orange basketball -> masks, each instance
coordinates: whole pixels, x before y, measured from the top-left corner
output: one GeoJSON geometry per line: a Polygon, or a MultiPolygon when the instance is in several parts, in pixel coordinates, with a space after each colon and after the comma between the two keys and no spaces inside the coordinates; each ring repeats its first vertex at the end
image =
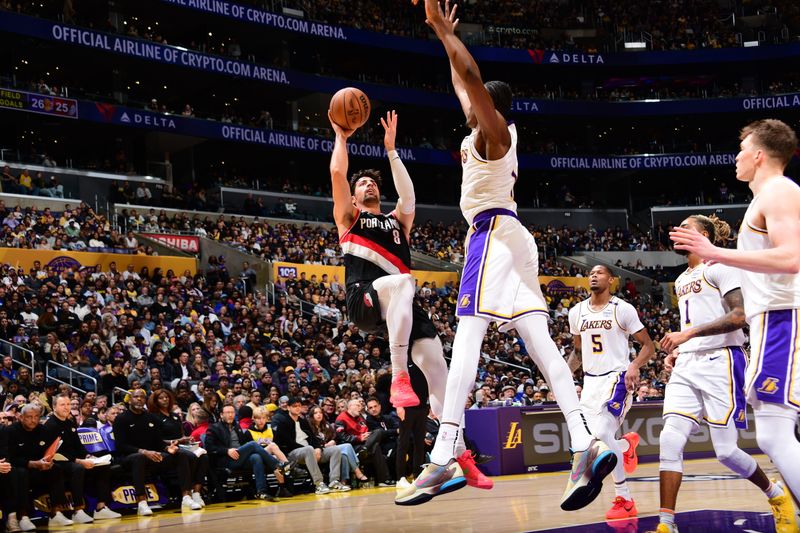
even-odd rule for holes
{"type": "Polygon", "coordinates": [[[357,88],[352,87],[348,87],[340,90],[334,94],[330,102],[330,109],[332,118],[335,123],[341,127],[348,130],[356,129],[364,124],[368,120],[371,108],[369,99],[364,92],[357,88]]]}

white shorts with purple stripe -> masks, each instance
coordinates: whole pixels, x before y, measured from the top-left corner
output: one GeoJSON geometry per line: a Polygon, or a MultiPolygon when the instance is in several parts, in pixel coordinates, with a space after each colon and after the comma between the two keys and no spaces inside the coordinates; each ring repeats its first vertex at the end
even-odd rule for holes
{"type": "Polygon", "coordinates": [[[800,411],[800,335],[798,323],[799,309],[769,311],[755,316],[750,321],[751,356],[746,375],[746,387],[747,399],[751,404],[759,401],[783,405],[800,411]]]}
{"type": "Polygon", "coordinates": [[[632,393],[628,392],[625,383],[625,371],[615,371],[596,376],[589,374],[584,374],[584,382],[580,399],[580,405],[590,427],[594,427],[592,419],[609,412],[621,424],[631,405],[633,397],[632,393]]]}
{"type": "Polygon", "coordinates": [[[479,214],[475,218],[465,240],[466,262],[462,275],[456,312],[457,316],[481,316],[500,323],[511,322],[519,318],[533,313],[548,314],[548,310],[538,282],[538,251],[533,236],[520,222],[512,211],[501,209],[492,209],[479,214]]]}
{"type": "Polygon", "coordinates": [[[744,378],[747,359],[743,349],[737,346],[697,352],[680,353],[666,388],[663,411],[663,417],[676,416],[691,420],[699,425],[703,419],[711,426],[727,427],[732,421],[738,429],[747,429],[746,406],[744,391],[744,378]]]}

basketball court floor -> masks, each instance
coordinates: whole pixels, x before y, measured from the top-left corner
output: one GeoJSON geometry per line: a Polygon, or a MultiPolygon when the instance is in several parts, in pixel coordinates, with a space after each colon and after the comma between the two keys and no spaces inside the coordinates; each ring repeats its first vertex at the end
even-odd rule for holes
{"type": "MultiPolygon", "coordinates": [[[[63,531],[116,533],[148,531],[210,533],[215,532],[238,533],[261,531],[280,533],[299,532],[379,532],[480,532],[485,533],[535,531],[582,532],[643,532],[656,529],[658,507],[658,472],[656,463],[640,465],[629,483],[639,511],[639,519],[606,523],[604,516],[613,496],[613,483],[609,478],[600,497],[590,507],[571,513],[561,511],[558,504],[566,483],[565,472],[496,477],[494,490],[484,491],[468,487],[420,506],[403,507],[393,504],[394,489],[364,489],[324,496],[304,495],[274,503],[248,501],[211,505],[201,512],[159,511],[151,518],[139,519],[135,516],[83,526],[73,526],[63,531]]],[[[713,459],[686,461],[686,473],[679,497],[677,522],[682,533],[736,532],[765,533],[775,531],[771,513],[764,495],[750,483],[733,475],[713,459]]],[[[757,456],[758,461],[770,477],[776,477],[777,472],[765,456],[757,456]]]]}

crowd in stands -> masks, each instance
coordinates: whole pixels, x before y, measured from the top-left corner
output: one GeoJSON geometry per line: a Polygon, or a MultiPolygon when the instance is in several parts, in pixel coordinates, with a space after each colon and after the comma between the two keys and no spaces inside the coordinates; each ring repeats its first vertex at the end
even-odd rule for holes
{"type": "MultiPolygon", "coordinates": [[[[606,1],[589,1],[584,0],[520,2],[509,1],[486,3],[463,2],[459,4],[461,22],[484,25],[484,34],[476,38],[476,43],[515,48],[580,49],[588,51],[603,51],[626,32],[638,35],[642,32],[650,33],[652,50],[689,50],[738,46],[731,7],[723,8],[719,2],[708,0],[696,2],[680,1],[638,2],[622,4],[606,1]],[[570,36],[569,29],[596,29],[597,37],[583,41],[570,36]]],[[[390,1],[375,2],[330,0],[323,2],[308,0],[294,0],[294,6],[304,10],[311,18],[345,26],[352,26],[388,34],[418,37],[428,35],[421,8],[390,1]],[[353,21],[352,13],[360,13],[359,19],[353,21]]],[[[771,2],[780,25],[796,32],[800,27],[800,17],[796,4],[789,1],[771,2]]]]}
{"type": "MultiPolygon", "coordinates": [[[[108,219],[103,215],[98,214],[83,201],[72,208],[68,203],[63,212],[56,212],[48,208],[41,209],[16,207],[12,208],[7,207],[4,201],[0,200],[0,244],[6,248],[24,248],[37,250],[96,251],[133,254],[154,255],[152,248],[138,242],[132,232],[120,233],[113,229],[108,219]]],[[[45,274],[43,270],[36,275],[45,274]]]]}
{"type": "MultiPolygon", "coordinates": [[[[233,216],[226,219],[222,214],[215,217],[186,213],[171,214],[151,208],[146,212],[123,209],[117,217],[117,226],[122,233],[133,231],[156,232],[189,232],[219,241],[265,260],[337,266],[342,264],[338,246],[338,232],[333,226],[292,223],[272,223],[257,218],[253,220],[233,216]]],[[[529,225],[528,229],[536,238],[537,244],[545,259],[549,260],[583,251],[664,251],[668,245],[644,232],[626,230],[619,227],[600,230],[591,225],[581,230],[563,227],[529,225]]],[[[467,229],[466,223],[447,223],[426,221],[415,225],[410,234],[410,242],[412,249],[448,262],[462,264],[464,260],[463,244],[467,229]]],[[[579,271],[568,271],[564,274],[564,267],[548,261],[541,267],[548,270],[544,275],[577,275],[579,271]]]]}

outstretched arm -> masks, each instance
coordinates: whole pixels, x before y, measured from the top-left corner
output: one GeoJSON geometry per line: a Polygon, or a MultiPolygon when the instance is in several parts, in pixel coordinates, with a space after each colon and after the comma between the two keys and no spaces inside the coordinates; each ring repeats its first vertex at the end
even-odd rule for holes
{"type": "Polygon", "coordinates": [[[766,188],[760,193],[758,202],[764,217],[771,247],[764,250],[753,250],[745,251],[716,247],[703,235],[693,229],[676,227],[670,233],[670,237],[675,244],[675,250],[686,250],[703,258],[745,270],[759,273],[792,274],[800,273],[800,191],[794,185],[784,182],[766,188]]]}
{"type": "Polygon", "coordinates": [[[355,217],[355,208],[352,202],[352,196],[347,178],[348,164],[347,139],[353,134],[354,130],[344,130],[333,121],[329,111],[329,118],[336,135],[335,141],[331,156],[330,169],[332,184],[332,192],[334,204],[333,213],[335,222],[339,231],[340,237],[351,225],[355,217]]]}
{"type": "MultiPolygon", "coordinates": [[[[455,14],[457,6],[450,9],[450,1],[446,0],[444,12],[437,0],[425,0],[426,22],[434,31],[443,44],[450,61],[452,71],[461,81],[471,109],[475,114],[482,134],[489,143],[505,148],[504,154],[510,145],[510,134],[504,119],[496,110],[491,97],[483,84],[477,64],[465,46],[455,34],[455,29],[458,23],[455,14]]],[[[463,109],[468,112],[469,108],[465,106],[461,97],[463,109]]],[[[454,85],[458,94],[458,87],[454,85]]]]}
{"type": "MultiPolygon", "coordinates": [[[[451,71],[451,78],[455,93],[461,105],[465,118],[470,116],[472,106],[469,99],[469,96],[463,82],[452,64],[450,65],[451,71]]],[[[454,29],[458,21],[456,19],[454,29]]]]}
{"type": "Polygon", "coordinates": [[[385,131],[384,143],[390,162],[394,184],[398,195],[398,200],[395,212],[395,216],[403,228],[407,241],[409,240],[410,232],[415,216],[415,194],[414,187],[409,174],[397,152],[395,143],[397,126],[397,115],[394,110],[387,113],[386,118],[381,118],[381,123],[385,131]]]}

